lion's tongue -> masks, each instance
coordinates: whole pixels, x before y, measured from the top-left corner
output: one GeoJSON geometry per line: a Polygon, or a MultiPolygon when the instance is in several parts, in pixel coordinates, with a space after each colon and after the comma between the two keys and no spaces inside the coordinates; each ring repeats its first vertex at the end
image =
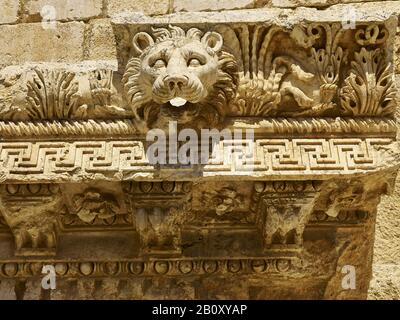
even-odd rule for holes
{"type": "Polygon", "coordinates": [[[175,97],[177,98],[172,99],[169,101],[172,106],[176,107],[180,107],[185,105],[187,101],[187,100],[184,99],[179,97],[175,97]]]}

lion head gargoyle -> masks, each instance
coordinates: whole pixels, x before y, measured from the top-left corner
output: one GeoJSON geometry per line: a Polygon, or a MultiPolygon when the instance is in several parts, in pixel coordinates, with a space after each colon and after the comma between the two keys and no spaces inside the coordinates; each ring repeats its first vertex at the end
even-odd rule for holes
{"type": "Polygon", "coordinates": [[[192,28],[185,32],[182,28],[174,26],[167,28],[153,29],[153,36],[145,32],[139,32],[132,39],[133,48],[139,56],[129,59],[123,79],[123,83],[126,96],[133,111],[137,117],[145,121],[148,126],[161,128],[166,126],[167,121],[174,120],[187,126],[202,127],[209,127],[222,120],[227,110],[229,101],[234,97],[238,82],[237,64],[234,56],[223,50],[223,38],[218,32],[203,32],[196,28],[192,28]]]}

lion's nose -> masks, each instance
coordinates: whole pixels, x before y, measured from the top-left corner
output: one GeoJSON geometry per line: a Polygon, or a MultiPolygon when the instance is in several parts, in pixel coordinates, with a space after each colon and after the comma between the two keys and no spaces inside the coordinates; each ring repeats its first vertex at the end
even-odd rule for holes
{"type": "Polygon", "coordinates": [[[174,90],[175,88],[179,88],[180,90],[183,86],[187,85],[188,80],[189,79],[185,76],[175,75],[177,76],[168,76],[164,78],[164,81],[167,86],[171,89],[169,90],[174,90]]]}

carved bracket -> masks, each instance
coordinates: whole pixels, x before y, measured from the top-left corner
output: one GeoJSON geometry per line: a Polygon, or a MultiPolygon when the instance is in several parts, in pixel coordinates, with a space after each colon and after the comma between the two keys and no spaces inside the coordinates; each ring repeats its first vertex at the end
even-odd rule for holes
{"type": "Polygon", "coordinates": [[[256,223],[261,230],[264,242],[264,249],[283,248],[301,248],[303,241],[303,233],[306,225],[313,211],[314,204],[317,196],[317,183],[302,181],[291,182],[287,181],[277,181],[275,182],[256,182],[254,188],[254,200],[258,201],[256,223]]]}
{"type": "Polygon", "coordinates": [[[191,183],[187,182],[175,182],[166,181],[162,182],[135,182],[124,184],[124,192],[130,199],[132,209],[136,218],[135,225],[140,238],[142,255],[179,255],[181,252],[181,227],[186,221],[190,220],[191,192],[191,183]]]}
{"type": "Polygon", "coordinates": [[[50,184],[9,184],[0,186],[0,211],[14,236],[15,242],[15,254],[23,256],[50,255],[55,255],[57,247],[57,237],[58,233],[57,220],[59,214],[62,210],[62,204],[58,185],[50,184]]]}

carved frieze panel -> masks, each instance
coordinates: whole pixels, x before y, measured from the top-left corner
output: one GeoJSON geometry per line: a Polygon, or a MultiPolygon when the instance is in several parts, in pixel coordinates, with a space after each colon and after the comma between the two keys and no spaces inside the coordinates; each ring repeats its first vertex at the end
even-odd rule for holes
{"type": "Polygon", "coordinates": [[[119,41],[119,73],[101,63],[90,65],[90,70],[71,65],[9,67],[0,72],[0,119],[5,120],[45,120],[134,118],[140,129],[147,127],[164,128],[169,120],[176,120],[181,126],[200,127],[213,127],[222,123],[225,117],[272,117],[383,116],[394,115],[396,93],[390,56],[392,31],[389,26],[394,23],[390,20],[372,23],[359,22],[355,29],[345,29],[340,22],[310,23],[302,22],[290,27],[261,24],[220,24],[191,27],[175,25],[161,25],[153,27],[130,27],[127,31],[116,23],[115,31],[119,41]]]}

